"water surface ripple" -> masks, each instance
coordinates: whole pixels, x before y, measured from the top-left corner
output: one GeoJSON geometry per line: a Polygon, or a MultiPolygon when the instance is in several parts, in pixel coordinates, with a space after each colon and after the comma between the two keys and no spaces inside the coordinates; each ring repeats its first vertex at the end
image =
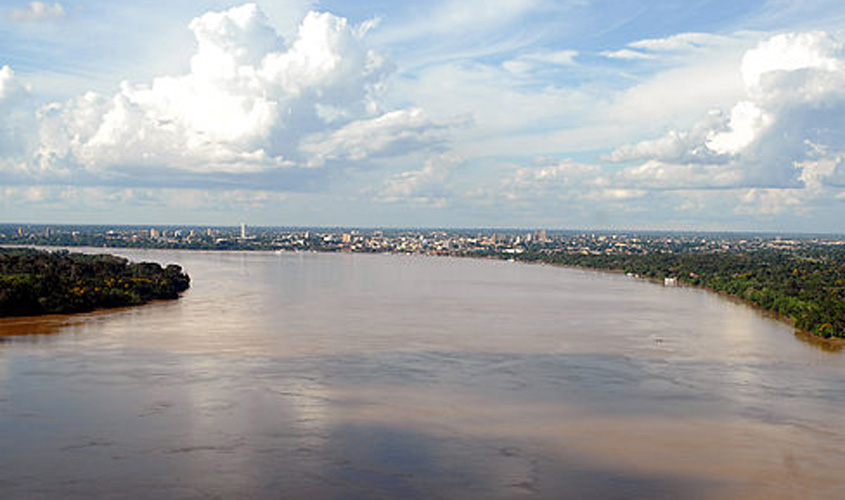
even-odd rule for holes
{"type": "Polygon", "coordinates": [[[505,262],[411,256],[242,253],[119,250],[130,259],[182,264],[192,277],[192,289],[178,301],[72,317],[0,319],[0,493],[1,498],[685,498],[845,498],[845,481],[836,467],[845,457],[845,356],[799,340],[787,326],[745,306],[699,290],[663,287],[617,275],[505,262]]]}

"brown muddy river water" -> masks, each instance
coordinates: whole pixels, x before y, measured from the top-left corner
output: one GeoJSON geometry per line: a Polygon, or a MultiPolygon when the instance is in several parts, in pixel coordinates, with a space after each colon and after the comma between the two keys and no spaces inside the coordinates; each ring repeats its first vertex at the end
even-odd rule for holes
{"type": "Polygon", "coordinates": [[[187,252],[109,250],[132,259],[181,264],[191,274],[193,287],[178,301],[80,316],[0,320],[0,498],[260,498],[595,498],[600,499],[845,498],[845,353],[826,351],[795,336],[791,328],[742,305],[698,290],[664,287],[618,275],[506,262],[412,256],[187,252]]]}

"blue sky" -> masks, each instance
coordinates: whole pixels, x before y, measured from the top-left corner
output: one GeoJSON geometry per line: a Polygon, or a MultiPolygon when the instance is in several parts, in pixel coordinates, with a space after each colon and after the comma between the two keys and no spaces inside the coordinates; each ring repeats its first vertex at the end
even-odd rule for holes
{"type": "Polygon", "coordinates": [[[445,0],[422,2],[284,0],[248,3],[222,1],[156,0],[141,3],[69,0],[56,2],[7,1],[0,8],[0,220],[7,222],[185,224],[384,226],[605,228],[845,232],[841,220],[845,205],[845,4],[821,1],[445,0]]]}

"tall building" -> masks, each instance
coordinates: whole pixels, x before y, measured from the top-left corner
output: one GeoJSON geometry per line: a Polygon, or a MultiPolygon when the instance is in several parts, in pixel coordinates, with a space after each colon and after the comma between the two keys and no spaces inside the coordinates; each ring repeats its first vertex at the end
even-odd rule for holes
{"type": "Polygon", "coordinates": [[[242,239],[246,239],[247,235],[247,227],[245,223],[241,223],[240,228],[240,238],[242,239]]]}

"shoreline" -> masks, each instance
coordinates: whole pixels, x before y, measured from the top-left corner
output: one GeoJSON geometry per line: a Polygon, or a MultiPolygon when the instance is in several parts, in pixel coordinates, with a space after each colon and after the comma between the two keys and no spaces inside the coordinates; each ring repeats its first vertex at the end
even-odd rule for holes
{"type": "MultiPolygon", "coordinates": [[[[795,326],[795,320],[790,317],[765,308],[747,299],[725,292],[713,289],[705,286],[695,285],[682,281],[678,281],[674,288],[686,288],[697,290],[716,295],[755,310],[763,315],[789,326],[794,330],[794,335],[800,339],[817,345],[827,350],[837,352],[845,349],[845,338],[837,337],[826,338],[811,332],[800,329],[795,326]]],[[[537,264],[570,269],[595,272],[604,274],[625,275],[625,271],[620,269],[606,269],[594,267],[552,263],[540,261],[531,262],[516,260],[514,262],[525,264],[537,264]]],[[[661,286],[665,286],[662,280],[637,275],[631,278],[661,286]]],[[[497,257],[487,257],[493,259],[497,257]]]]}
{"type": "MultiPolygon", "coordinates": [[[[3,272],[0,276],[5,284],[0,319],[4,327],[44,318],[46,322],[69,320],[107,311],[124,310],[179,300],[190,287],[190,277],[177,265],[164,265],[148,262],[137,262],[115,254],[118,252],[93,254],[78,250],[68,252],[62,247],[2,246],[3,272]],[[52,269],[54,265],[60,272],[46,275],[44,269],[52,269]]],[[[18,335],[16,331],[0,332],[0,337],[18,335]]]]}
{"type": "MultiPolygon", "coordinates": [[[[63,322],[70,323],[75,319],[83,320],[116,313],[129,312],[143,308],[173,304],[183,297],[180,295],[179,299],[154,299],[141,304],[98,308],[87,311],[60,313],[53,312],[33,315],[16,315],[0,316],[0,338],[33,335],[42,335],[42,333],[8,333],[4,332],[7,323],[23,322],[35,320],[40,320],[57,323],[63,322]]],[[[49,335],[49,333],[43,333],[43,335],[49,335]]],[[[188,290],[182,293],[188,293],[188,290]]]]}
{"type": "MultiPolygon", "coordinates": [[[[214,254],[239,253],[274,254],[296,254],[375,255],[395,255],[483,260],[534,265],[545,265],[554,267],[616,275],[626,275],[625,271],[621,269],[592,267],[546,262],[541,260],[531,261],[521,260],[518,256],[490,255],[479,256],[469,255],[454,255],[430,253],[362,252],[333,252],[313,250],[305,251],[279,249],[275,250],[257,249],[215,250],[182,248],[110,247],[90,247],[3,245],[1,247],[18,248],[33,248],[47,250],[66,250],[81,249],[115,251],[127,250],[131,251],[184,252],[214,254]]],[[[835,337],[826,338],[811,332],[796,328],[794,319],[761,306],[745,298],[704,286],[691,284],[683,281],[678,281],[676,287],[690,288],[717,295],[738,304],[749,307],[766,316],[793,328],[795,337],[803,341],[814,344],[826,350],[839,352],[845,348],[845,338],[835,337]]],[[[121,306],[114,308],[99,308],[92,311],[84,311],[62,315],[49,314],[30,316],[1,316],[0,321],[12,318],[42,318],[48,316],[59,316],[76,317],[82,315],[109,312],[119,309],[130,309],[144,306],[157,302],[170,302],[164,299],[156,300],[134,306],[121,306]]],[[[664,286],[662,280],[637,275],[632,278],[658,285],[664,286]]],[[[0,332],[0,337],[5,336],[0,332]]]]}

